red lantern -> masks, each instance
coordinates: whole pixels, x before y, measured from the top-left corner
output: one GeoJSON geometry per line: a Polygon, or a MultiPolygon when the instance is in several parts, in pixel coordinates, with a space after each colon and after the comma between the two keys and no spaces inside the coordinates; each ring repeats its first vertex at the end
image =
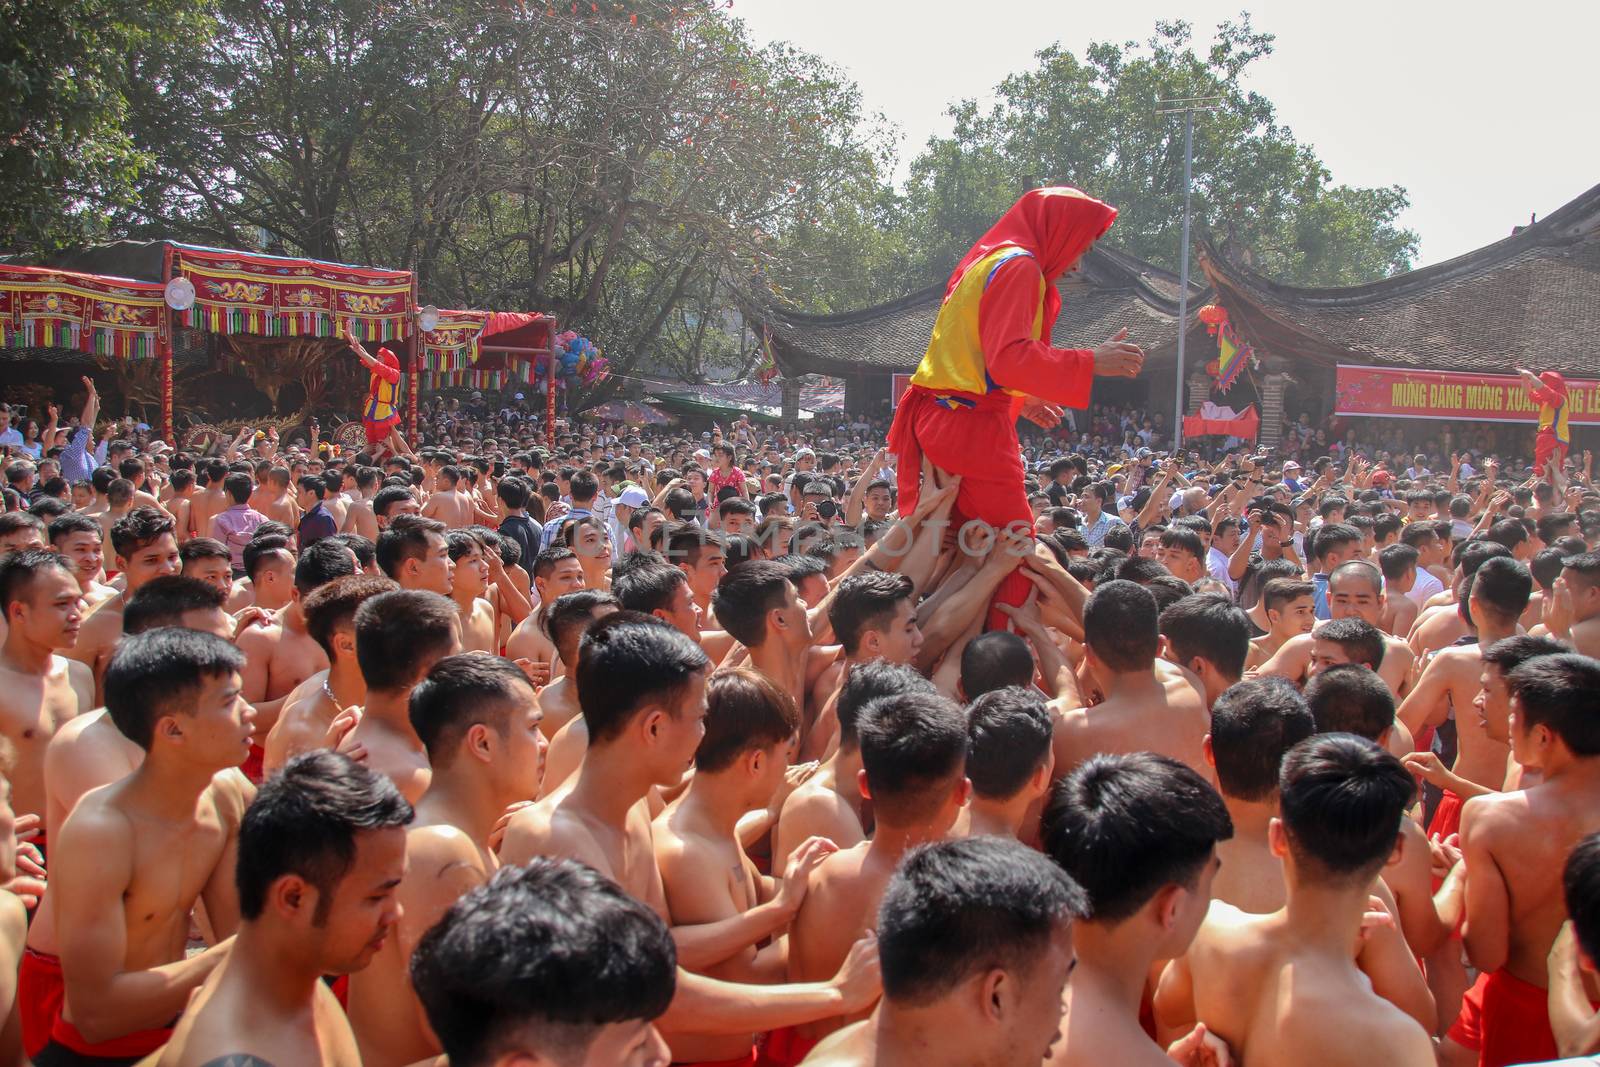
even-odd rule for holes
{"type": "Polygon", "coordinates": [[[1215,304],[1208,304],[1198,309],[1196,315],[1200,322],[1206,325],[1208,333],[1215,336],[1220,328],[1228,323],[1229,317],[1225,308],[1215,304]]]}

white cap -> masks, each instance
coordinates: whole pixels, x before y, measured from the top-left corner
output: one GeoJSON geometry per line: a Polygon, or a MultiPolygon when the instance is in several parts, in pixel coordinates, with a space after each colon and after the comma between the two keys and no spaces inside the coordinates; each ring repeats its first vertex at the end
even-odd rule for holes
{"type": "Polygon", "coordinates": [[[636,486],[630,486],[625,488],[617,499],[618,504],[632,508],[637,508],[645,506],[649,503],[649,498],[643,489],[636,486]]]}

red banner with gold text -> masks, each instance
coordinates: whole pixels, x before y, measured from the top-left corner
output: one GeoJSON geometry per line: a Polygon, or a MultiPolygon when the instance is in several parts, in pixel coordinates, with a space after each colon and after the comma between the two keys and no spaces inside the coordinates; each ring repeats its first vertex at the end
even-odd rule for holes
{"type": "MultiPolygon", "coordinates": [[[[1348,365],[1337,366],[1335,414],[1345,416],[1369,416],[1501,422],[1537,422],[1539,405],[1531,399],[1522,379],[1515,375],[1490,375],[1348,365]]],[[[1567,379],[1571,423],[1600,424],[1600,380],[1567,379]]]]}

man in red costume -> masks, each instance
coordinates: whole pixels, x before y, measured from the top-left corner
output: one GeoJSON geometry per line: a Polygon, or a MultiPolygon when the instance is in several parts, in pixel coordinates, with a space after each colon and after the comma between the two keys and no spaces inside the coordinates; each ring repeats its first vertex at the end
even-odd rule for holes
{"type": "Polygon", "coordinates": [[[1570,445],[1568,390],[1563,376],[1557,371],[1546,371],[1538,375],[1520,367],[1515,369],[1525,382],[1531,399],[1540,405],[1536,441],[1534,468],[1536,475],[1554,480],[1558,472],[1563,468],[1570,445]],[[1553,459],[1555,465],[1547,470],[1553,459]]]}
{"type": "MultiPolygon", "coordinates": [[[[1143,350],[1127,341],[1125,328],[1095,350],[1056,349],[1048,341],[1062,304],[1055,280],[1077,265],[1083,254],[1112,224],[1117,210],[1071,187],[1031,189],[970,249],[951,275],[929,346],[897,410],[887,443],[896,455],[901,513],[909,514],[918,504],[922,458],[961,481],[952,518],[957,527],[977,519],[999,530],[1017,524],[1031,531],[1032,513],[1025,491],[1016,420],[1022,416],[1050,430],[1060,422],[1063,407],[1086,408],[1094,376],[1135,377],[1143,365],[1143,350]]],[[[1012,573],[996,594],[996,603],[1021,605],[1032,586],[1021,573],[1012,573]]],[[[1006,618],[991,611],[990,627],[1003,626],[1006,618]]]]}
{"type": "Polygon", "coordinates": [[[412,453],[400,433],[399,386],[402,374],[398,358],[386,347],[380,347],[376,358],[369,354],[353,335],[346,335],[346,341],[370,373],[368,398],[363,410],[362,419],[368,444],[375,458],[381,458],[385,449],[399,455],[411,456],[412,453]]]}

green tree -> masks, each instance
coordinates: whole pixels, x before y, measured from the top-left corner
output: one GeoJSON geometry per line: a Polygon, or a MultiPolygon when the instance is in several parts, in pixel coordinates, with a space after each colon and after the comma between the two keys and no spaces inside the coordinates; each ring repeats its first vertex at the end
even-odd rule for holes
{"type": "Polygon", "coordinates": [[[188,47],[204,37],[206,27],[197,2],[190,0],[51,0],[0,0],[0,207],[0,248],[11,250],[51,250],[108,236],[111,214],[131,198],[147,160],[127,128],[130,91],[134,88],[129,59],[146,49],[188,47]]]}
{"type": "Polygon", "coordinates": [[[1395,222],[1408,203],[1402,187],[1358,188],[1334,184],[1312,148],[1297,141],[1270,101],[1242,84],[1251,65],[1272,53],[1273,36],[1255,31],[1248,15],[1220,24],[1215,42],[1205,53],[1196,52],[1189,22],[1160,22],[1146,44],[1092,42],[1080,56],[1055,45],[1040,51],[1036,68],[1009,77],[998,87],[996,104],[984,113],[971,100],[955,106],[952,137],[933,139],[914,163],[904,199],[902,224],[914,249],[912,280],[938,279],[1030,180],[1074,184],[1120,208],[1109,241],[1140,257],[1175,270],[1182,234],[1183,117],[1157,114],[1156,101],[1187,97],[1219,97],[1220,109],[1195,116],[1192,203],[1196,225],[1229,253],[1279,281],[1312,285],[1349,285],[1408,269],[1418,246],[1416,235],[1395,222]]]}

